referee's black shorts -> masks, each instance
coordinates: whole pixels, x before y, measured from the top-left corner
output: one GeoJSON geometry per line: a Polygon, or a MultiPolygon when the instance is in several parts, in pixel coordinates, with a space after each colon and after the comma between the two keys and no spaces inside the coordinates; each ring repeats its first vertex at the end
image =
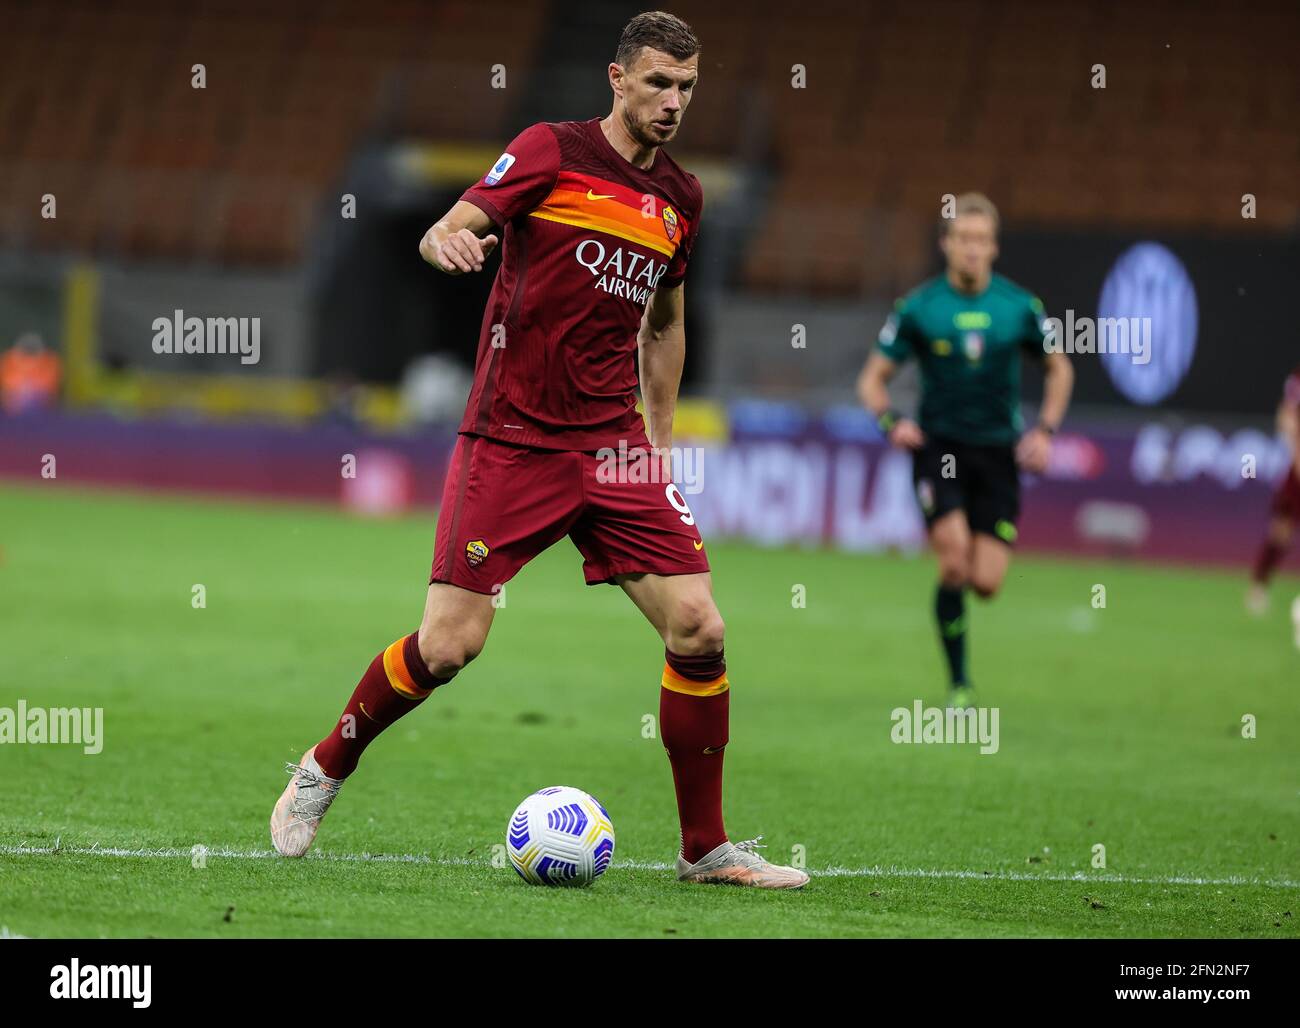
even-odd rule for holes
{"type": "Polygon", "coordinates": [[[928,528],[939,518],[957,509],[965,511],[971,532],[990,535],[1011,546],[1017,538],[1020,483],[1013,445],[982,446],[964,443],[945,437],[927,435],[926,444],[914,453],[913,470],[914,487],[928,528]]]}

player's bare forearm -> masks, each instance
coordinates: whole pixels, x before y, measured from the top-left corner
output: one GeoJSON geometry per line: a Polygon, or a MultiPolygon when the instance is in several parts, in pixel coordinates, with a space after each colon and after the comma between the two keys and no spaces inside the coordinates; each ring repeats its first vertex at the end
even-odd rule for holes
{"type": "Polygon", "coordinates": [[[1300,407],[1283,401],[1279,406],[1277,413],[1277,425],[1278,431],[1291,447],[1293,462],[1298,473],[1300,473],[1300,407]]]}
{"type": "Polygon", "coordinates": [[[649,441],[656,448],[669,449],[672,443],[673,422],[685,356],[684,301],[683,285],[671,288],[657,289],[648,304],[637,336],[640,377],[649,441]]]}
{"type": "Polygon", "coordinates": [[[482,270],[483,263],[498,243],[498,237],[489,231],[495,224],[485,212],[475,205],[463,200],[458,202],[426,232],[420,243],[419,250],[424,260],[446,274],[455,275],[482,270]]]}
{"type": "Polygon", "coordinates": [[[1055,432],[1063,420],[1068,406],[1073,384],[1073,369],[1064,353],[1051,353],[1046,356],[1044,371],[1044,394],[1039,413],[1038,424],[1023,435],[1016,446],[1016,460],[1022,468],[1035,473],[1043,473],[1049,465],[1051,450],[1051,433],[1055,432]]]}
{"type": "Polygon", "coordinates": [[[896,371],[896,363],[878,352],[872,352],[859,376],[857,384],[857,394],[862,405],[878,419],[890,409],[890,400],[887,383],[896,371]]]}
{"type": "Polygon", "coordinates": [[[1039,421],[1055,430],[1060,426],[1065,417],[1072,392],[1074,377],[1073,369],[1068,357],[1063,353],[1051,353],[1046,356],[1044,371],[1044,393],[1039,414],[1039,421]]]}
{"type": "Polygon", "coordinates": [[[915,450],[924,444],[925,437],[919,426],[911,419],[899,416],[891,410],[888,383],[897,370],[899,364],[878,351],[871,354],[858,378],[857,391],[860,402],[874,417],[892,446],[906,450],[915,450]]]}
{"type": "Polygon", "coordinates": [[[1276,420],[1278,431],[1294,450],[1300,443],[1300,407],[1284,402],[1279,405],[1276,420]]]}

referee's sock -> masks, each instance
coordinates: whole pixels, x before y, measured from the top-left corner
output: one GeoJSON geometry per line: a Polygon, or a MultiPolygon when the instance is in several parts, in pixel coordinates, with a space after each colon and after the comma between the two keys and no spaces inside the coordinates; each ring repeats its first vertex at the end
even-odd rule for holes
{"type": "Polygon", "coordinates": [[[947,587],[941,582],[937,589],[935,599],[935,613],[941,642],[949,667],[952,687],[966,685],[966,619],[963,587],[947,587]]]}

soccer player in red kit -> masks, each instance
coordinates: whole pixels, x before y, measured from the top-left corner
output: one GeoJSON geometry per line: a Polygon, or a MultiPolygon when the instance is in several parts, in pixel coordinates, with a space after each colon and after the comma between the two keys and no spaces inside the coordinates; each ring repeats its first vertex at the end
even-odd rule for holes
{"type": "Polygon", "coordinates": [[[484,646],[494,612],[493,595],[532,558],[567,534],[582,554],[587,584],[617,583],[657,630],[665,646],[659,725],[674,779],[681,830],[677,875],[683,881],[794,889],[809,881],[803,870],[772,865],[757,854],[755,842],[732,844],[721,817],[723,752],[728,741],[729,682],[723,655],[723,623],[713,600],[704,543],[666,461],[684,356],[683,281],[700,226],[702,188],[661,149],[676,133],[697,81],[699,44],[687,25],[671,15],[651,11],[628,22],[608,74],[615,100],[606,119],[533,125],[514,139],[498,161],[424,237],[419,252],[445,274],[477,273],[500,240],[503,258],[484,315],[472,390],[445,482],[426,606],[419,630],[391,644],[374,659],[333,730],[303,756],[273,813],[270,832],[280,854],[301,857],[311,844],[322,817],[369,742],[459,672],[484,646]],[[635,410],[638,362],[646,418],[635,410]],[[650,474],[632,467],[639,453],[650,459],[650,474]],[[609,474],[612,453],[624,453],[618,474],[609,474]]]}
{"type": "Polygon", "coordinates": [[[1300,518],[1300,365],[1286,379],[1277,415],[1278,427],[1292,448],[1292,463],[1288,473],[1273,496],[1267,533],[1257,553],[1252,569],[1252,581],[1247,596],[1247,607],[1252,613],[1263,614],[1268,607],[1268,585],[1273,572],[1289,548],[1295,527],[1300,518]]]}

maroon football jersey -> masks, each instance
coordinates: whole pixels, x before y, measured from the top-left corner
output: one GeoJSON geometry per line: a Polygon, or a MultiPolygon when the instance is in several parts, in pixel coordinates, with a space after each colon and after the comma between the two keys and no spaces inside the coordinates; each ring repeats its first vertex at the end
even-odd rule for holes
{"type": "Polygon", "coordinates": [[[487,175],[461,196],[482,210],[503,230],[501,262],[484,315],[472,389],[460,432],[515,443],[560,450],[594,450],[620,444],[647,446],[643,418],[635,410],[637,381],[636,336],[648,299],[656,287],[681,284],[696,239],[703,195],[698,181],[659,149],[649,170],[628,163],[605,138],[598,118],[583,122],[539,123],[519,134],[487,175]]]}

